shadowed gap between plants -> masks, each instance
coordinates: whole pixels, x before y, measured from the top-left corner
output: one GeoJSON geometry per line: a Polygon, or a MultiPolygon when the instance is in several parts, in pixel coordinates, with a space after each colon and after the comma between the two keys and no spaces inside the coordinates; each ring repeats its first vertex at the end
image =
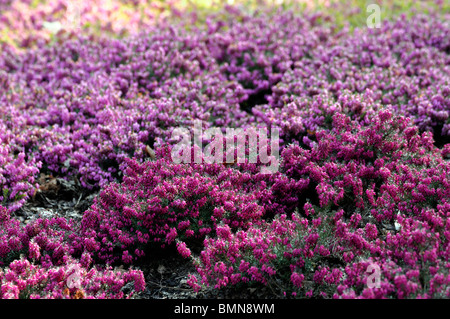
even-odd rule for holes
{"type": "Polygon", "coordinates": [[[443,124],[438,124],[440,125],[435,126],[433,130],[434,144],[436,147],[441,149],[443,146],[449,143],[450,143],[450,135],[446,135],[444,136],[441,134],[443,126],[443,124]]]}
{"type": "Polygon", "coordinates": [[[249,95],[249,97],[244,101],[240,103],[240,109],[250,114],[252,113],[252,108],[256,106],[257,105],[261,105],[268,104],[268,100],[267,100],[266,96],[272,94],[272,90],[270,87],[269,89],[261,90],[255,93],[249,95]]]}

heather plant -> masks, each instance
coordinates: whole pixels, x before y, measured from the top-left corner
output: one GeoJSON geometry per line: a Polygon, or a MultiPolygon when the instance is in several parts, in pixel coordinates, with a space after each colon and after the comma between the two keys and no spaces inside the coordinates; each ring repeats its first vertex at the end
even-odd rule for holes
{"type": "MultiPolygon", "coordinates": [[[[407,117],[395,117],[388,110],[382,110],[373,117],[371,125],[362,127],[348,117],[339,113],[333,116],[333,130],[317,132],[318,143],[309,151],[295,145],[286,148],[283,153],[283,172],[292,178],[308,178],[317,193],[315,202],[309,200],[289,219],[284,215],[278,217],[270,224],[262,224],[234,233],[225,225],[217,227],[217,238],[205,239],[205,248],[194,261],[201,279],[201,285],[213,284],[218,288],[241,283],[259,283],[267,285],[278,295],[285,292],[291,296],[314,297],[393,297],[400,298],[444,296],[448,291],[448,238],[446,229],[449,203],[448,163],[443,160],[441,153],[433,144],[430,133],[419,134],[417,127],[411,126],[407,117]],[[366,272],[370,261],[382,265],[382,289],[374,291],[364,287],[369,276],[366,272]],[[416,278],[410,282],[399,278],[407,274],[416,278]],[[340,286],[337,295],[333,290],[340,286]],[[397,264],[401,271],[394,269],[397,264]]],[[[197,278],[192,277],[190,283],[196,290],[201,288],[197,278]]]]}
{"type": "Polygon", "coordinates": [[[343,274],[339,266],[343,264],[342,255],[344,248],[337,245],[331,228],[327,221],[319,217],[313,220],[311,225],[308,220],[295,213],[289,218],[285,215],[277,215],[273,221],[257,226],[256,225],[245,231],[241,230],[235,233],[226,225],[217,226],[217,237],[205,239],[205,247],[198,257],[194,257],[194,262],[200,278],[200,283],[196,276],[191,276],[189,282],[194,289],[199,289],[204,285],[212,285],[219,289],[227,286],[249,284],[260,284],[268,286],[275,297],[329,297],[333,293],[343,274]]]}
{"type": "Polygon", "coordinates": [[[157,155],[161,157],[154,161],[148,161],[141,164],[133,160],[127,160],[128,164],[122,184],[113,183],[107,186],[100,194],[92,207],[85,212],[81,223],[80,236],[86,238],[83,248],[107,263],[121,262],[129,263],[144,255],[145,247],[153,243],[163,247],[174,242],[175,239],[194,240],[202,239],[208,234],[214,235],[216,225],[220,222],[228,224],[234,229],[245,228],[261,219],[264,210],[258,201],[266,190],[263,181],[251,182],[251,176],[220,164],[176,164],[171,161],[169,148],[159,149],[157,155]]]}
{"type": "Polygon", "coordinates": [[[37,185],[35,177],[39,171],[40,163],[33,158],[26,158],[26,155],[23,150],[10,146],[8,142],[14,138],[11,133],[3,123],[0,123],[0,192],[0,204],[7,206],[12,210],[16,210],[28,199],[33,196],[37,188],[37,185]]]}
{"type": "Polygon", "coordinates": [[[245,89],[246,93],[250,96],[250,100],[243,103],[242,108],[251,113],[252,103],[259,103],[264,102],[265,96],[271,92],[271,88],[283,78],[284,73],[296,63],[306,56],[308,51],[316,49],[320,45],[327,43],[330,35],[334,35],[331,29],[320,26],[317,22],[319,14],[314,15],[296,16],[292,12],[276,14],[260,14],[250,18],[242,19],[242,23],[237,24],[233,22],[236,16],[240,16],[240,12],[231,10],[226,20],[208,21],[208,33],[214,34],[205,41],[213,57],[218,61],[222,73],[226,74],[230,80],[237,80],[245,89]],[[270,25],[266,24],[267,19],[271,21],[270,25]],[[259,41],[253,41],[256,36],[259,41]]]}
{"type": "Polygon", "coordinates": [[[373,117],[371,125],[367,127],[357,125],[344,115],[336,114],[333,118],[333,128],[330,133],[323,131],[317,133],[318,143],[311,151],[305,151],[296,146],[286,150],[287,159],[286,164],[287,175],[308,173],[313,182],[317,184],[316,188],[320,206],[333,205],[359,212],[368,212],[379,221],[392,219],[398,210],[406,214],[415,214],[414,207],[425,207],[434,208],[448,200],[448,163],[443,160],[441,152],[434,146],[431,134],[427,132],[419,134],[416,126],[411,126],[408,118],[395,116],[388,110],[382,110],[373,117]],[[297,158],[301,165],[294,165],[297,158]],[[377,208],[372,213],[371,208],[377,208]]]}
{"type": "MultiPolygon", "coordinates": [[[[448,260],[449,256],[448,217],[442,224],[442,228],[434,226],[429,223],[416,220],[412,218],[405,218],[399,217],[399,224],[401,228],[396,234],[388,234],[384,243],[381,257],[352,263],[345,268],[346,279],[340,284],[336,291],[335,298],[422,298],[448,298],[450,291],[450,281],[448,260]],[[379,288],[371,289],[367,287],[368,274],[366,266],[370,263],[375,263],[381,267],[379,288]]],[[[432,212],[438,219],[442,211],[432,212]]]]}
{"type": "Polygon", "coordinates": [[[5,118],[18,118],[17,122],[13,128],[17,135],[11,142],[23,147],[35,158],[43,163],[43,171],[67,177],[75,175],[86,188],[100,187],[118,178],[120,174],[119,169],[124,157],[147,157],[146,149],[158,144],[169,135],[171,128],[181,125],[190,125],[193,119],[200,119],[211,125],[238,127],[247,122],[244,112],[239,109],[239,103],[245,97],[239,85],[231,81],[225,83],[205,48],[198,39],[184,33],[174,36],[168,27],[156,30],[152,37],[138,36],[129,39],[125,42],[110,40],[94,43],[82,38],[66,42],[65,47],[44,47],[19,56],[7,49],[1,62],[7,71],[5,75],[4,101],[6,105],[16,105],[3,110],[5,118]],[[104,61],[103,56],[110,56],[113,61],[104,61]],[[55,63],[60,65],[59,70],[54,67],[55,63]]]}
{"type": "Polygon", "coordinates": [[[75,1],[61,0],[39,0],[35,1],[25,0],[13,0],[0,2],[0,28],[1,32],[0,41],[12,46],[22,49],[32,48],[44,42],[49,43],[56,42],[62,38],[68,38],[81,33],[97,37],[105,34],[113,38],[121,38],[137,32],[143,28],[152,26],[163,20],[169,15],[174,14],[170,11],[174,6],[164,1],[121,1],[115,0],[107,2],[101,1],[89,1],[79,0],[75,1]]]}
{"type": "Polygon", "coordinates": [[[94,268],[88,269],[84,268],[73,260],[62,266],[46,268],[35,264],[24,258],[13,260],[6,269],[0,270],[0,299],[115,299],[132,298],[135,293],[143,290],[145,284],[142,272],[134,270],[130,270],[122,272],[110,269],[98,270],[94,268]],[[124,289],[127,284],[132,284],[132,287],[124,289]]]}
{"type": "MultiPolygon", "coordinates": [[[[333,218],[328,213],[322,216],[321,211],[306,207],[311,221],[294,213],[289,220],[285,215],[277,216],[272,223],[252,227],[248,230],[232,233],[228,226],[218,227],[218,237],[205,239],[205,249],[194,260],[198,275],[191,275],[189,282],[194,289],[199,290],[205,285],[214,285],[215,289],[231,286],[262,284],[268,286],[275,297],[302,298],[435,298],[448,297],[449,288],[448,263],[441,261],[440,256],[446,256],[443,260],[448,260],[448,250],[439,249],[440,245],[448,246],[448,238],[443,243],[437,236],[423,229],[431,229],[426,224],[409,219],[406,225],[401,222],[402,230],[397,234],[384,240],[379,236],[375,225],[368,223],[363,229],[342,221],[343,210],[336,212],[333,218]],[[369,266],[375,263],[381,267],[380,287],[367,287],[370,277],[369,266]]],[[[187,249],[179,243],[179,251],[182,255],[187,249]]]]}
{"type": "Polygon", "coordinates": [[[70,238],[74,238],[74,223],[63,218],[44,219],[38,218],[24,225],[11,216],[11,211],[0,205],[0,266],[0,298],[26,298],[70,298],[75,299],[130,298],[133,293],[142,291],[145,285],[142,271],[130,269],[125,271],[118,271],[111,268],[92,264],[92,260],[89,255],[83,254],[80,259],[74,259],[70,254],[75,254],[75,250],[70,243],[70,238]],[[134,283],[134,288],[127,292],[127,283],[134,283]]]}
{"type": "Polygon", "coordinates": [[[11,211],[5,208],[0,206],[1,213],[0,228],[0,265],[7,265],[14,260],[23,255],[41,264],[45,267],[64,264],[69,255],[73,251],[69,243],[69,238],[75,228],[75,224],[73,220],[67,220],[61,217],[48,219],[42,218],[37,218],[24,225],[11,215],[11,211]]]}

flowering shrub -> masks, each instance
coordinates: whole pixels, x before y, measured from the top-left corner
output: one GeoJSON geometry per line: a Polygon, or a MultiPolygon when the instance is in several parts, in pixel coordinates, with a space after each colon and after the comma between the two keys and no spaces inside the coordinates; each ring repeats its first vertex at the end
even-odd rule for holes
{"type": "MultiPolygon", "coordinates": [[[[313,224],[309,225],[308,220],[293,213],[292,220],[283,215],[277,216],[273,222],[259,226],[253,226],[246,231],[242,230],[234,234],[226,224],[217,228],[218,237],[205,239],[205,247],[195,263],[202,284],[213,284],[217,288],[245,283],[259,283],[269,286],[275,297],[308,295],[317,297],[324,294],[328,291],[328,296],[333,293],[342,276],[342,271],[333,265],[331,270],[327,264],[332,265],[335,259],[339,265],[343,262],[337,258],[342,247],[336,246],[332,231],[327,228],[321,218],[313,220],[313,224]]],[[[190,282],[194,289],[202,288],[193,277],[190,282]]]]}
{"type": "Polygon", "coordinates": [[[8,129],[5,124],[0,122],[0,192],[0,203],[5,206],[9,206],[10,210],[16,210],[31,196],[35,193],[37,186],[35,179],[36,174],[39,172],[40,162],[36,162],[35,158],[26,159],[26,155],[21,149],[15,149],[9,145],[9,141],[14,138],[8,129]]]}
{"type": "Polygon", "coordinates": [[[49,299],[114,299],[131,298],[134,292],[143,291],[145,283],[141,272],[134,270],[129,270],[123,273],[111,270],[112,269],[99,271],[94,268],[88,270],[75,263],[71,263],[58,267],[47,268],[33,264],[25,258],[14,260],[5,270],[0,270],[0,298],[5,299],[39,299],[44,298],[49,299]],[[131,291],[125,293],[123,287],[129,283],[133,283],[134,287],[131,291]]]}
{"type": "Polygon", "coordinates": [[[19,53],[7,45],[0,56],[1,103],[5,106],[0,111],[2,121],[15,120],[8,124],[12,135],[8,140],[15,151],[23,152],[31,165],[42,162],[41,171],[68,178],[77,177],[85,188],[97,188],[121,179],[126,157],[141,161],[148,156],[148,149],[164,146],[174,128],[179,126],[190,127],[195,119],[202,120],[206,127],[247,127],[263,123],[280,127],[284,145],[294,143],[310,147],[315,140],[315,132],[329,127],[334,112],[348,114],[366,125],[371,115],[384,105],[396,113],[411,115],[420,129],[433,131],[435,140],[442,144],[447,141],[449,80],[446,59],[447,42],[445,26],[439,18],[434,16],[416,17],[410,21],[386,22],[379,31],[358,30],[354,35],[318,22],[326,19],[322,14],[297,16],[289,12],[263,13],[253,16],[244,16],[241,12],[229,9],[226,18],[211,18],[205,26],[189,30],[182,24],[163,23],[157,27],[148,26],[146,32],[119,39],[79,37],[61,40],[65,45],[44,45],[19,53]],[[427,33],[416,32],[426,25],[427,33]]]}
{"type": "Polygon", "coordinates": [[[252,181],[250,175],[226,167],[222,164],[203,165],[199,164],[174,164],[167,149],[160,150],[157,161],[148,161],[142,164],[129,159],[122,184],[111,183],[101,192],[94,205],[84,213],[81,223],[81,235],[86,238],[85,249],[90,252],[94,252],[101,259],[111,263],[119,260],[127,264],[144,254],[145,245],[157,242],[164,247],[178,239],[187,240],[200,239],[209,234],[213,235],[219,221],[228,224],[234,229],[245,228],[261,219],[263,208],[258,202],[259,197],[265,192],[265,183],[252,181]]]}
{"type": "Polygon", "coordinates": [[[331,117],[336,112],[343,112],[364,123],[368,123],[367,115],[385,106],[397,113],[411,116],[419,129],[433,131],[436,139],[448,139],[450,124],[449,113],[449,71],[447,62],[449,42],[445,35],[447,27],[440,19],[433,19],[428,16],[420,16],[410,21],[402,17],[397,20],[384,23],[381,28],[368,29],[364,28],[357,30],[350,36],[333,37],[333,41],[308,52],[309,57],[293,63],[293,67],[285,71],[280,82],[273,86],[271,94],[267,97],[268,103],[256,106],[254,112],[262,120],[268,124],[273,123],[285,128],[286,138],[302,142],[302,138],[314,139],[314,132],[329,126],[331,117]]]}
{"type": "Polygon", "coordinates": [[[0,205],[0,265],[7,268],[0,269],[0,298],[72,298],[77,299],[88,298],[118,298],[131,297],[133,292],[124,293],[124,287],[130,282],[134,282],[134,292],[143,291],[145,285],[142,271],[131,269],[125,272],[101,268],[92,264],[92,260],[89,255],[83,254],[78,262],[69,255],[75,252],[70,243],[69,237],[73,237],[74,223],[63,218],[43,219],[36,219],[24,226],[10,216],[10,211],[0,205]],[[71,280],[77,281],[72,285],[71,280]]]}
{"type": "MultiPolygon", "coordinates": [[[[319,132],[317,145],[308,151],[296,146],[287,147],[283,152],[284,172],[293,178],[308,176],[316,185],[317,203],[306,202],[299,213],[294,213],[291,220],[282,215],[269,224],[255,225],[248,229],[233,233],[227,225],[217,226],[217,238],[205,239],[205,248],[195,262],[202,284],[213,284],[218,288],[245,282],[257,282],[267,285],[278,295],[286,294],[305,297],[356,297],[371,298],[394,297],[398,298],[415,297],[430,298],[448,296],[450,285],[448,274],[449,243],[448,228],[450,185],[448,181],[449,164],[442,159],[441,151],[434,147],[429,133],[418,134],[416,126],[410,126],[407,117],[394,117],[391,112],[384,110],[377,113],[368,127],[362,127],[345,115],[337,114],[333,117],[332,130],[319,132]],[[374,290],[363,286],[367,284],[367,268],[370,263],[383,264],[381,287],[374,290]]],[[[202,286],[192,277],[190,284],[197,290],[202,286]]]]}
{"type": "Polygon", "coordinates": [[[333,118],[333,127],[330,132],[322,131],[317,133],[318,143],[312,150],[308,151],[295,146],[286,149],[284,154],[286,174],[291,177],[307,174],[316,185],[320,207],[331,205],[342,207],[350,213],[358,212],[364,214],[369,213],[379,222],[393,219],[398,210],[407,215],[416,215],[418,208],[434,208],[447,202],[449,196],[448,181],[448,162],[444,161],[440,150],[435,147],[430,132],[419,134],[416,126],[410,126],[408,118],[393,115],[391,111],[381,110],[373,117],[370,125],[364,127],[351,121],[347,116],[337,113],[333,118]]]}

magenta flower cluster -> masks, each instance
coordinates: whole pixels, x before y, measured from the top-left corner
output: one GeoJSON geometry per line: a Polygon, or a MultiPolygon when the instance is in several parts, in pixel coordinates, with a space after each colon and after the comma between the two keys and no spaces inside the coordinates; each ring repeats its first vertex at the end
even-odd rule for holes
{"type": "Polygon", "coordinates": [[[123,36],[137,32],[156,23],[166,17],[177,1],[172,0],[163,2],[144,0],[112,0],[108,2],[97,0],[80,0],[75,3],[62,0],[33,1],[29,0],[0,0],[0,29],[7,31],[7,41],[22,49],[26,49],[43,43],[52,41],[56,35],[70,37],[81,33],[90,34],[102,33],[111,36],[123,36]]]}
{"type": "Polygon", "coordinates": [[[118,299],[129,298],[133,295],[123,289],[126,284],[130,283],[134,284],[134,291],[143,291],[145,283],[141,272],[134,270],[129,270],[123,273],[119,271],[113,271],[112,269],[98,270],[94,268],[86,269],[80,266],[74,261],[62,266],[47,268],[40,265],[33,264],[27,259],[22,258],[14,260],[5,270],[0,270],[0,298],[5,299],[118,299]],[[68,287],[73,280],[75,287],[68,287]]]}
{"type": "Polygon", "coordinates": [[[229,168],[222,164],[205,165],[201,164],[174,164],[167,147],[158,151],[158,159],[140,164],[134,160],[128,160],[123,184],[112,183],[103,189],[92,207],[85,212],[81,223],[79,235],[84,239],[81,249],[91,253],[101,260],[111,264],[118,261],[128,264],[145,254],[146,247],[153,243],[164,247],[178,240],[199,240],[208,235],[213,236],[219,223],[225,223],[234,229],[246,228],[253,223],[261,221],[264,211],[261,199],[266,192],[266,182],[253,178],[250,174],[229,168]]]}
{"type": "Polygon", "coordinates": [[[305,46],[304,58],[299,61],[293,61],[278,83],[272,87],[271,94],[267,96],[267,103],[259,105],[253,109],[253,113],[267,124],[275,124],[285,128],[286,138],[297,140],[309,146],[315,138],[314,133],[324,127],[329,127],[331,116],[337,112],[348,114],[354,119],[364,123],[368,122],[367,116],[377,110],[387,107],[395,113],[410,116],[421,131],[427,130],[433,132],[435,139],[441,143],[448,142],[450,133],[449,102],[450,90],[448,57],[449,47],[448,27],[443,20],[422,16],[410,20],[403,16],[395,21],[386,21],[381,28],[370,29],[362,28],[349,35],[342,32],[338,36],[329,33],[323,36],[325,42],[319,44],[309,51],[305,46]]]}
{"type": "Polygon", "coordinates": [[[205,247],[198,257],[193,257],[201,281],[191,278],[190,283],[196,289],[212,284],[217,288],[248,282],[268,285],[277,296],[355,298],[450,298],[450,245],[450,204],[449,163],[443,160],[440,150],[434,147],[430,132],[419,134],[408,118],[393,115],[389,110],[382,110],[376,114],[369,126],[363,127],[345,115],[337,113],[333,118],[331,132],[322,131],[317,134],[318,143],[311,151],[295,146],[288,147],[283,151],[284,173],[292,178],[309,178],[317,193],[316,202],[309,200],[289,218],[284,214],[265,224],[254,225],[247,230],[232,232],[227,225],[219,226],[217,237],[205,239],[205,247]],[[370,264],[380,265],[380,286],[372,289],[367,283],[371,274],[368,270],[370,264]]]}
{"type": "Polygon", "coordinates": [[[70,244],[74,237],[74,223],[63,218],[44,219],[38,218],[23,226],[15,219],[10,216],[11,211],[0,205],[0,267],[0,299],[37,298],[65,298],[80,299],[127,298],[132,297],[135,292],[144,291],[145,284],[143,273],[139,270],[130,269],[125,272],[114,270],[110,267],[102,268],[92,264],[92,260],[89,255],[83,254],[78,260],[72,257],[74,249],[70,244]],[[133,285],[132,289],[125,292],[124,288],[129,283],[133,285]]]}
{"type": "Polygon", "coordinates": [[[36,175],[38,174],[41,163],[36,161],[35,158],[27,158],[23,149],[11,147],[10,141],[14,139],[14,135],[3,122],[0,122],[0,192],[0,204],[10,207],[11,210],[16,210],[26,202],[26,200],[33,196],[37,187],[36,175]]]}

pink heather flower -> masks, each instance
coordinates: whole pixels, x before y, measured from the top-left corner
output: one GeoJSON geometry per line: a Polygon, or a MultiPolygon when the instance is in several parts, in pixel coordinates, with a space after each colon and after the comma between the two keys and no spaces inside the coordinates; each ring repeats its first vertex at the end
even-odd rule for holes
{"type": "Polygon", "coordinates": [[[343,257],[344,261],[348,263],[350,263],[352,260],[353,262],[354,254],[351,252],[344,252],[343,257]]]}
{"type": "Polygon", "coordinates": [[[21,291],[25,289],[27,285],[27,281],[22,279],[17,279],[16,283],[19,289],[19,291],[21,291]]]}
{"type": "Polygon", "coordinates": [[[98,243],[96,242],[94,238],[85,238],[84,240],[84,244],[87,251],[92,252],[96,251],[100,248],[98,243]]]}
{"type": "Polygon", "coordinates": [[[441,153],[444,159],[445,158],[449,158],[450,156],[450,143],[448,143],[442,148],[441,153]]]}
{"type": "Polygon", "coordinates": [[[84,268],[88,268],[91,264],[93,260],[91,254],[87,252],[83,252],[83,253],[80,259],[80,263],[84,268]]]}
{"type": "Polygon", "coordinates": [[[229,211],[233,211],[234,208],[234,204],[232,202],[228,201],[226,202],[225,202],[223,206],[225,210],[229,211]]]}
{"type": "Polygon", "coordinates": [[[231,230],[229,226],[225,224],[226,225],[222,225],[218,226],[217,225],[216,232],[219,238],[225,239],[229,239],[231,236],[231,230]]]}
{"type": "Polygon", "coordinates": [[[350,219],[350,224],[351,226],[356,228],[360,222],[362,218],[360,214],[358,213],[354,214],[353,214],[350,219]]]}
{"type": "Polygon", "coordinates": [[[15,285],[11,283],[7,283],[7,284],[2,285],[0,289],[1,293],[3,299],[19,299],[19,292],[20,294],[19,288],[15,285]]]}
{"type": "Polygon", "coordinates": [[[189,277],[187,281],[187,284],[192,287],[192,289],[196,292],[200,291],[202,287],[197,283],[197,278],[193,275],[189,275],[189,277]]]}
{"type": "Polygon", "coordinates": [[[0,225],[10,219],[10,214],[8,210],[4,207],[1,205],[0,206],[0,225]]]}
{"type": "Polygon", "coordinates": [[[276,274],[276,269],[275,271],[272,267],[265,265],[267,264],[263,264],[261,268],[262,271],[267,273],[268,275],[273,276],[276,274]]]}
{"type": "Polygon", "coordinates": [[[29,258],[36,260],[38,260],[40,257],[40,246],[33,241],[30,241],[29,244],[29,258]]]}
{"type": "Polygon", "coordinates": [[[194,231],[192,229],[188,229],[188,231],[187,229],[185,233],[186,237],[190,238],[188,237],[193,237],[194,235],[194,231]]]}
{"type": "Polygon", "coordinates": [[[305,240],[305,241],[311,245],[312,245],[316,244],[320,236],[318,236],[320,235],[316,233],[312,233],[306,237],[305,240]]]}
{"type": "Polygon", "coordinates": [[[239,267],[239,270],[244,273],[245,272],[250,268],[250,263],[244,260],[241,260],[239,267]]]}
{"type": "Polygon", "coordinates": [[[312,220],[312,224],[313,222],[314,227],[318,227],[320,226],[322,222],[322,218],[320,217],[317,218],[312,220]]]}
{"type": "Polygon", "coordinates": [[[366,235],[368,239],[373,240],[377,238],[378,234],[377,227],[374,225],[370,223],[367,223],[365,227],[365,229],[366,235]]]}
{"type": "Polygon", "coordinates": [[[145,279],[143,274],[142,271],[134,270],[129,270],[124,276],[125,281],[130,281],[130,280],[134,281],[134,287],[136,292],[144,291],[145,287],[145,279]]]}
{"type": "Polygon", "coordinates": [[[410,270],[406,273],[406,277],[410,280],[414,278],[419,278],[420,274],[420,271],[418,270],[410,270]]]}
{"type": "Polygon", "coordinates": [[[335,268],[333,270],[326,275],[325,279],[324,279],[326,283],[331,284],[338,284],[340,279],[342,275],[341,271],[339,269],[335,268]]]}
{"type": "Polygon", "coordinates": [[[297,288],[301,288],[304,279],[304,275],[303,274],[299,274],[296,272],[295,272],[291,274],[291,281],[297,288]]]}
{"type": "Polygon", "coordinates": [[[185,258],[187,258],[191,256],[191,250],[187,247],[185,242],[177,242],[176,247],[177,247],[177,251],[185,258]]]}
{"type": "Polygon", "coordinates": [[[175,227],[171,228],[169,232],[168,232],[166,236],[166,240],[167,244],[169,244],[173,242],[176,238],[178,234],[177,235],[177,231],[175,227]]]}
{"type": "Polygon", "coordinates": [[[242,275],[239,273],[235,273],[237,274],[233,274],[230,276],[230,280],[232,284],[236,284],[240,282],[241,280],[242,275]]]}
{"type": "Polygon", "coordinates": [[[305,203],[303,208],[306,216],[313,215],[314,215],[315,212],[313,207],[310,203],[306,202],[308,203],[305,203]]]}
{"type": "Polygon", "coordinates": [[[202,236],[208,235],[211,232],[211,228],[207,227],[205,228],[200,228],[199,230],[199,234],[202,236]]]}
{"type": "Polygon", "coordinates": [[[404,133],[406,138],[406,139],[410,140],[413,135],[417,134],[417,127],[413,126],[414,127],[409,127],[405,129],[404,133]]]}
{"type": "Polygon", "coordinates": [[[320,268],[320,269],[315,271],[313,278],[314,281],[319,284],[322,284],[323,279],[324,279],[328,272],[328,271],[327,267],[320,268]]]}
{"type": "Polygon", "coordinates": [[[188,220],[184,220],[186,221],[181,221],[178,225],[178,230],[180,230],[180,231],[189,227],[190,225],[190,221],[188,220]]]}
{"type": "Polygon", "coordinates": [[[383,110],[379,112],[379,117],[382,122],[386,122],[391,118],[393,114],[389,111],[387,110],[383,110]]]}
{"type": "Polygon", "coordinates": [[[215,264],[214,269],[215,272],[224,274],[227,273],[227,269],[225,263],[221,261],[215,264]]]}
{"type": "Polygon", "coordinates": [[[319,250],[320,251],[318,251],[321,256],[328,256],[330,253],[330,251],[322,245],[320,245],[319,250]]]}
{"type": "Polygon", "coordinates": [[[128,250],[127,250],[123,252],[122,257],[122,261],[126,264],[131,264],[133,260],[133,257],[130,255],[129,254],[128,250]]]}

